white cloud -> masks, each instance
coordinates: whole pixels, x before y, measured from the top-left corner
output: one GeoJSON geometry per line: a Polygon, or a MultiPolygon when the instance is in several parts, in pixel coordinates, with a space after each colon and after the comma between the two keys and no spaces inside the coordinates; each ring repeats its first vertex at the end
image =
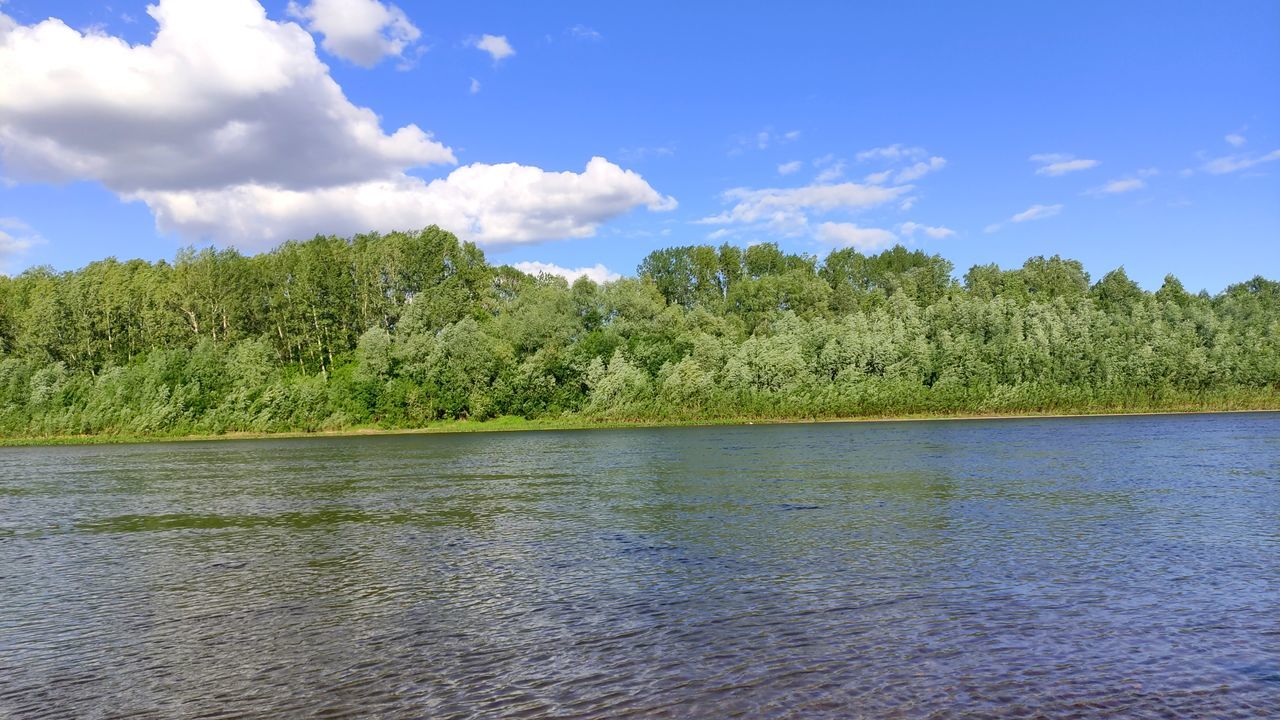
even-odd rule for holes
{"type": "Polygon", "coordinates": [[[475,77],[470,79],[469,93],[474,95],[479,93],[481,89],[481,84],[475,77]]]}
{"type": "Polygon", "coordinates": [[[1036,204],[1024,211],[1016,214],[1010,218],[1010,222],[1017,223],[1033,220],[1046,218],[1054,216],[1060,213],[1063,208],[1062,204],[1048,205],[1036,204]]]}
{"type": "Polygon", "coordinates": [[[1213,174],[1225,174],[1235,172],[1273,161],[1280,160],[1280,148],[1264,155],[1233,155],[1213,159],[1205,163],[1201,168],[1206,172],[1213,174]]]}
{"type": "Polygon", "coordinates": [[[418,40],[422,33],[398,7],[373,0],[313,0],[305,6],[292,0],[287,7],[287,14],[304,22],[309,30],[323,36],[322,47],[330,53],[366,68],[371,67],[387,56],[402,56],[405,49],[418,40]]]}
{"type": "Polygon", "coordinates": [[[0,260],[6,259],[12,255],[24,251],[30,247],[32,243],[30,239],[25,238],[15,237],[4,231],[0,231],[0,260]]]}
{"type": "Polygon", "coordinates": [[[80,34],[55,18],[30,26],[15,26],[0,39],[0,154],[14,179],[43,181],[98,180],[116,192],[209,188],[246,181],[297,189],[358,181],[415,166],[456,162],[452,151],[412,124],[384,134],[373,111],[352,105],[316,56],[312,37],[295,24],[272,22],[254,0],[224,0],[215,4],[195,0],[163,0],[147,9],[160,26],[151,44],[131,46],[117,37],[80,34]]]}
{"type": "Polygon", "coordinates": [[[31,247],[32,241],[26,238],[15,237],[0,229],[0,271],[7,271],[9,265],[13,258],[23,253],[31,247]]]}
{"type": "Polygon", "coordinates": [[[923,147],[895,144],[885,147],[874,148],[860,152],[855,156],[859,162],[878,161],[889,164],[891,169],[868,174],[864,178],[865,182],[875,185],[885,183],[892,177],[894,182],[900,184],[914,181],[932,172],[942,169],[946,164],[946,159],[938,156],[929,157],[927,152],[923,147]]]}
{"type": "Polygon", "coordinates": [[[537,276],[543,274],[563,277],[571,284],[577,279],[584,276],[597,283],[603,283],[621,279],[621,275],[610,270],[602,264],[597,264],[593,266],[576,268],[567,268],[553,264],[534,261],[513,263],[512,267],[524,273],[537,276]]]}
{"type": "Polygon", "coordinates": [[[1143,168],[1138,170],[1136,174],[1140,177],[1153,177],[1160,174],[1159,168],[1153,167],[1149,167],[1147,168],[1143,168]]]}
{"type": "Polygon", "coordinates": [[[731,147],[729,151],[729,155],[738,155],[747,150],[765,150],[774,145],[782,145],[791,143],[799,139],[801,132],[797,130],[780,133],[775,132],[772,127],[767,127],[756,132],[739,135],[730,138],[731,147]]]}
{"type": "Polygon", "coordinates": [[[1124,178],[1112,180],[1101,186],[1090,191],[1089,194],[1097,195],[1114,194],[1129,192],[1143,188],[1146,184],[1143,180],[1136,178],[1124,178]]]}
{"type": "Polygon", "coordinates": [[[498,36],[485,34],[472,42],[473,47],[488,53],[496,63],[515,54],[515,51],[505,36],[498,36]]]}
{"type": "Polygon", "coordinates": [[[456,161],[452,151],[413,124],[385,134],[374,111],[351,104],[318,57],[311,36],[295,23],[271,21],[255,0],[161,0],[147,9],[160,27],[149,45],[131,45],[117,37],[81,34],[54,18],[26,27],[0,13],[0,158],[14,179],[26,181],[98,181],[125,199],[145,201],[163,232],[256,248],[318,232],[346,234],[370,230],[411,229],[434,223],[481,244],[496,245],[592,235],[601,223],[639,206],[661,211],[675,206],[640,177],[602,158],[593,158],[582,173],[555,172],[514,164],[471,164],[430,183],[407,173],[412,168],[456,161]]]}
{"type": "Polygon", "coordinates": [[[676,200],[660,195],[639,175],[596,156],[581,173],[553,172],[512,163],[495,165],[475,164],[457,168],[448,177],[428,182],[403,174],[390,179],[300,191],[269,187],[251,183],[204,191],[145,192],[134,195],[151,206],[161,230],[193,238],[209,237],[243,247],[265,247],[289,238],[308,237],[317,233],[349,234],[369,230],[413,229],[434,223],[480,245],[497,246],[593,236],[600,224],[642,206],[658,212],[675,208],[676,200]]]}
{"type": "Polygon", "coordinates": [[[619,157],[628,162],[636,162],[643,161],[650,158],[665,157],[670,157],[674,155],[677,150],[673,142],[665,145],[631,147],[619,149],[619,157]]]}
{"type": "Polygon", "coordinates": [[[7,272],[13,260],[23,254],[34,245],[43,241],[25,222],[13,217],[0,217],[0,272],[7,272]]]}
{"type": "Polygon", "coordinates": [[[822,184],[833,182],[843,177],[845,169],[845,163],[842,159],[828,165],[817,175],[815,182],[822,184]]]}
{"type": "Polygon", "coordinates": [[[897,236],[890,231],[878,228],[863,228],[851,223],[824,222],[817,227],[816,236],[819,241],[829,245],[854,248],[860,251],[868,251],[885,247],[897,241],[897,236]]]}
{"type": "Polygon", "coordinates": [[[738,188],[727,191],[723,194],[724,199],[735,203],[731,210],[697,221],[704,224],[723,224],[767,222],[776,229],[797,232],[807,226],[809,212],[825,212],[868,208],[891,202],[911,190],[913,186],[882,187],[846,182],[828,185],[815,184],[796,188],[770,188],[760,189],[738,188]]]}
{"type": "Polygon", "coordinates": [[[596,42],[603,40],[603,35],[594,29],[581,24],[577,24],[565,31],[573,37],[582,40],[586,40],[596,42]]]}
{"type": "Polygon", "coordinates": [[[1040,165],[1036,170],[1036,174],[1050,176],[1060,176],[1068,173],[1092,168],[1098,165],[1099,161],[1091,159],[1078,159],[1071,155],[1058,153],[1047,153],[1030,156],[1029,160],[1040,165]]]}
{"type": "Polygon", "coordinates": [[[1241,147],[1246,143],[1246,139],[1241,133],[1229,133],[1224,138],[1225,141],[1234,147],[1241,147]]]}
{"type": "Polygon", "coordinates": [[[908,237],[912,237],[916,231],[922,232],[934,239],[941,239],[954,236],[955,232],[952,229],[940,226],[930,226],[908,221],[898,225],[898,231],[908,237]]]}
{"type": "MultiPolygon", "coordinates": [[[[1060,204],[1048,205],[1036,204],[1023,211],[1012,216],[1007,222],[1018,223],[1047,218],[1057,215],[1061,212],[1064,206],[1060,204]]],[[[995,223],[984,227],[984,233],[993,233],[998,231],[1003,228],[1004,223],[995,223]]]]}
{"type": "Polygon", "coordinates": [[[920,161],[898,172],[894,179],[895,183],[901,183],[910,182],[918,179],[931,172],[942,169],[946,164],[946,160],[941,157],[935,156],[926,161],[920,161]]]}
{"type": "Polygon", "coordinates": [[[889,146],[869,149],[858,153],[856,157],[859,162],[875,159],[894,161],[913,160],[925,157],[927,153],[923,148],[907,146],[900,144],[894,144],[889,146]]]}
{"type": "Polygon", "coordinates": [[[777,170],[780,175],[789,175],[799,171],[803,167],[804,163],[801,161],[797,160],[778,165],[777,170]]]}

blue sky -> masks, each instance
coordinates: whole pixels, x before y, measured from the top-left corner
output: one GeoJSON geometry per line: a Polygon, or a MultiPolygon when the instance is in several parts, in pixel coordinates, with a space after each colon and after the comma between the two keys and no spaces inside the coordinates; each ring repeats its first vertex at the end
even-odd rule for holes
{"type": "Polygon", "coordinates": [[[1082,260],[1095,278],[1118,265],[1149,289],[1172,271],[1190,288],[1215,291],[1256,274],[1280,274],[1280,2],[812,3],[425,3],[334,0],[200,3],[196,0],[94,3],[10,0],[0,9],[0,270],[13,273],[40,263],[67,270],[104,256],[170,258],[181,245],[217,243],[257,252],[289,237],[440,224],[480,244],[495,263],[535,262],[629,274],[649,250],[677,244],[776,241],[788,250],[819,254],[846,245],[872,252],[896,242],[946,256],[962,271],[979,262],[1015,266],[1031,255],[1058,254],[1082,260]]]}

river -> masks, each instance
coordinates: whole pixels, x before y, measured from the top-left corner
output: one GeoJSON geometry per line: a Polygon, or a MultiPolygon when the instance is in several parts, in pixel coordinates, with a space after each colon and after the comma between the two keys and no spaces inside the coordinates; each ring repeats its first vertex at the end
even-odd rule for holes
{"type": "Polygon", "coordinates": [[[0,450],[0,717],[847,717],[1280,717],[1280,415],[1276,414],[789,425],[295,439],[0,450]]]}

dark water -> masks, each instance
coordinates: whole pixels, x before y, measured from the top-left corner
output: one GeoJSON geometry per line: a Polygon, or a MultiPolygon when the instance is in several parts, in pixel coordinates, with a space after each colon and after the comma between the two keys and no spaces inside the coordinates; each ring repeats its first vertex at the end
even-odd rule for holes
{"type": "Polygon", "coordinates": [[[1280,415],[1254,415],[789,426],[322,439],[57,449],[0,449],[0,716],[9,717],[993,717],[1280,717],[1280,415]]]}

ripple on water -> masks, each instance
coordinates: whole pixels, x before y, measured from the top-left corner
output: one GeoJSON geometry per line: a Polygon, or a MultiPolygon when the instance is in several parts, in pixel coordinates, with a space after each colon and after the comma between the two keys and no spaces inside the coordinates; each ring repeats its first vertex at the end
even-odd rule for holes
{"type": "Polygon", "coordinates": [[[334,439],[0,451],[0,717],[842,717],[1280,717],[1280,416],[1232,415],[883,425],[866,424],[334,439]]]}

